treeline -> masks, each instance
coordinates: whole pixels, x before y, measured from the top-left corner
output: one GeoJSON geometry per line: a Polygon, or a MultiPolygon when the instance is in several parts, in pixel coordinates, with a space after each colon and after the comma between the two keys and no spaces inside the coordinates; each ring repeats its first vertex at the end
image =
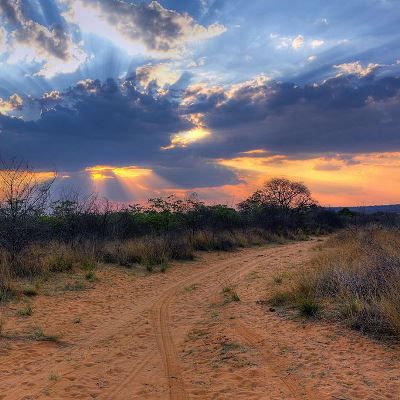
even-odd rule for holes
{"type": "Polygon", "coordinates": [[[84,196],[74,191],[64,192],[57,200],[53,200],[52,187],[55,177],[48,177],[44,180],[33,170],[21,163],[14,163],[11,167],[3,166],[0,171],[0,246],[14,256],[30,243],[54,240],[66,243],[73,243],[89,240],[124,240],[147,235],[170,235],[181,234],[190,235],[198,231],[209,231],[213,233],[251,228],[258,228],[268,231],[284,234],[292,231],[301,230],[307,233],[327,232],[339,227],[341,223],[340,216],[317,206],[308,189],[302,184],[282,179],[272,179],[265,186],[235,208],[223,204],[207,205],[198,199],[197,195],[193,194],[184,199],[180,199],[173,195],[149,199],[145,205],[136,204],[124,206],[118,206],[105,199],[100,199],[94,194],[84,196]]]}
{"type": "Polygon", "coordinates": [[[173,195],[148,199],[146,204],[133,204],[121,207],[94,194],[82,195],[73,191],[65,192],[56,199],[52,189],[56,174],[43,176],[22,163],[14,162],[0,165],[0,269],[0,279],[6,275],[33,276],[49,269],[57,271],[67,269],[81,260],[116,262],[123,265],[142,263],[149,265],[163,264],[171,259],[187,259],[193,257],[193,250],[223,250],[285,238],[300,238],[310,234],[321,234],[331,232],[358,218],[355,214],[338,213],[320,207],[312,197],[308,188],[301,183],[278,178],[272,179],[248,198],[233,208],[223,204],[206,205],[194,193],[183,200],[173,195]]]}

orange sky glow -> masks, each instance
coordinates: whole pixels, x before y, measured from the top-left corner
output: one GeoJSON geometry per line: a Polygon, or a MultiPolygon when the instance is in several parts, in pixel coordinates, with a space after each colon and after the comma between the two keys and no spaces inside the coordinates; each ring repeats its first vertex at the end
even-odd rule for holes
{"type": "Polygon", "coordinates": [[[125,167],[99,166],[90,167],[85,170],[90,176],[96,189],[102,194],[107,195],[107,180],[116,180],[130,193],[135,201],[142,201],[151,196],[172,193],[182,196],[190,192],[197,192],[201,199],[210,202],[222,201],[232,205],[242,200],[259,187],[268,179],[274,177],[284,177],[303,182],[310,187],[314,196],[321,205],[330,206],[380,204],[392,204],[399,203],[400,164],[400,152],[361,154],[344,157],[340,155],[334,155],[327,157],[306,158],[302,160],[292,159],[282,155],[269,155],[266,151],[259,149],[243,153],[240,157],[229,159],[220,159],[217,163],[234,171],[240,180],[239,184],[209,187],[182,189],[156,175],[151,169],[129,166],[125,167]]]}
{"type": "MultiPolygon", "coordinates": [[[[315,199],[323,206],[356,206],[400,203],[400,152],[360,154],[348,156],[338,155],[300,159],[292,159],[283,155],[272,155],[262,149],[255,149],[235,158],[218,160],[219,164],[233,171],[238,178],[239,183],[212,187],[197,187],[182,189],[156,174],[152,169],[135,166],[121,166],[101,165],[91,166],[80,172],[87,176],[91,185],[89,189],[113,200],[113,195],[116,183],[125,194],[127,202],[140,203],[151,197],[174,193],[178,196],[185,197],[188,193],[197,192],[201,200],[209,203],[222,202],[232,206],[244,199],[258,188],[267,180],[273,177],[283,177],[304,182],[311,190],[315,199]]],[[[35,174],[39,182],[54,178],[54,172],[41,171],[35,174]]],[[[63,173],[58,175],[58,179],[64,182],[73,181],[74,173],[63,173]]]]}

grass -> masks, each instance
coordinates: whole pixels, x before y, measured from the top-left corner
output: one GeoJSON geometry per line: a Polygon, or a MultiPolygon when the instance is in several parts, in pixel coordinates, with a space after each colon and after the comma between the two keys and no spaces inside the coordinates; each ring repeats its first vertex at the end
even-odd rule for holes
{"type": "Polygon", "coordinates": [[[224,298],[224,303],[239,302],[240,302],[240,298],[237,292],[233,286],[226,286],[222,289],[222,293],[224,298]]]}
{"type": "Polygon", "coordinates": [[[322,250],[317,253],[311,263],[310,270],[306,273],[300,275],[295,279],[295,283],[286,295],[285,302],[296,306],[299,310],[300,314],[308,317],[322,314],[327,318],[345,322],[350,327],[378,337],[400,337],[400,231],[396,229],[389,229],[374,226],[366,228],[346,230],[329,239],[322,250]]]}
{"type": "Polygon", "coordinates": [[[27,296],[28,297],[33,297],[38,295],[38,291],[36,287],[30,286],[26,286],[22,291],[23,295],[27,296]]]}
{"type": "Polygon", "coordinates": [[[33,314],[33,310],[31,306],[30,305],[26,305],[26,306],[22,308],[17,311],[17,315],[23,317],[31,316],[33,314]]]}
{"type": "Polygon", "coordinates": [[[278,285],[282,284],[283,280],[283,276],[284,275],[280,274],[273,277],[273,282],[278,285]]]}
{"type": "Polygon", "coordinates": [[[269,303],[273,306],[280,307],[278,306],[283,306],[288,304],[290,300],[290,296],[289,292],[281,290],[277,290],[269,299],[269,303]]]}
{"type": "Polygon", "coordinates": [[[321,310],[321,305],[317,302],[311,299],[304,299],[299,303],[298,307],[301,315],[305,317],[313,317],[318,315],[318,314],[321,310]]]}
{"type": "Polygon", "coordinates": [[[85,279],[89,281],[90,282],[95,282],[99,280],[99,279],[94,271],[88,271],[85,275],[85,279]]]}
{"type": "Polygon", "coordinates": [[[199,285],[197,284],[192,284],[192,285],[185,287],[185,291],[188,292],[192,292],[198,289],[199,285]]]}
{"type": "Polygon", "coordinates": [[[48,375],[50,376],[48,377],[49,381],[51,381],[55,382],[59,380],[59,378],[57,374],[52,373],[48,375]]]}
{"type": "Polygon", "coordinates": [[[50,335],[45,333],[43,329],[40,327],[35,327],[32,333],[32,339],[36,341],[42,341],[55,342],[59,342],[59,337],[55,335],[50,335]]]}
{"type": "Polygon", "coordinates": [[[80,281],[76,281],[71,283],[66,283],[63,288],[66,291],[82,291],[86,289],[86,287],[84,283],[80,281]]]}

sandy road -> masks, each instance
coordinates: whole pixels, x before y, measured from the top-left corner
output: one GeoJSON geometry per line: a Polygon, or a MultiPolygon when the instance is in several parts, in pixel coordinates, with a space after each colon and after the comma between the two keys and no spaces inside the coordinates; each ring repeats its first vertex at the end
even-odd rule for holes
{"type": "Polygon", "coordinates": [[[307,324],[280,317],[257,304],[257,300],[264,299],[273,286],[273,276],[283,276],[306,264],[316,243],[310,242],[246,249],[237,252],[200,254],[196,261],[174,266],[165,273],[138,277],[124,270],[108,267],[99,271],[101,281],[93,289],[79,293],[65,293],[52,296],[40,296],[33,301],[34,316],[24,319],[16,317],[15,312],[21,305],[15,303],[0,309],[7,333],[26,333],[34,326],[40,326],[50,333],[61,333],[63,344],[6,339],[0,340],[0,400],[62,399],[143,400],[225,399],[248,400],[363,399],[400,399],[400,354],[343,329],[321,324],[307,324]],[[233,286],[240,296],[241,302],[226,302],[221,292],[225,286],[233,286]]]}

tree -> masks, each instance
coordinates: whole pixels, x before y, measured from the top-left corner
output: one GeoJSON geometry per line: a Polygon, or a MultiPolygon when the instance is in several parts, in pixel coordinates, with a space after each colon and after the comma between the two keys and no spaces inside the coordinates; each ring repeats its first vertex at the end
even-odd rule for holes
{"type": "Polygon", "coordinates": [[[283,178],[273,178],[265,183],[263,187],[255,192],[247,199],[238,205],[240,209],[245,210],[256,206],[277,208],[284,211],[295,210],[297,211],[304,210],[317,205],[317,203],[311,196],[311,192],[303,183],[293,181],[283,178]]]}
{"type": "Polygon", "coordinates": [[[8,251],[13,262],[18,254],[34,239],[34,234],[38,234],[37,223],[46,210],[51,187],[56,177],[56,172],[44,173],[35,172],[32,168],[20,161],[14,159],[7,163],[0,160],[0,245],[8,251]]]}

